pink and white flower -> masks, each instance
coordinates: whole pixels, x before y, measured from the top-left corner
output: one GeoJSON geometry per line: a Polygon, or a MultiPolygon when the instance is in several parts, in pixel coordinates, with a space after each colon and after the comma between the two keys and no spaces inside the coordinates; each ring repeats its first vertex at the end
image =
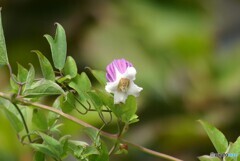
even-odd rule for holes
{"type": "Polygon", "coordinates": [[[108,81],[106,87],[105,85],[105,90],[110,93],[113,93],[114,95],[114,103],[117,104],[121,103],[125,103],[126,99],[127,99],[128,95],[132,95],[136,97],[140,95],[139,94],[142,90],[144,88],[139,87],[135,84],[134,83],[136,73],[136,69],[134,68],[132,64],[124,59],[118,59],[116,60],[115,60],[107,66],[106,70],[107,70],[106,76],[107,80],[108,81]]]}

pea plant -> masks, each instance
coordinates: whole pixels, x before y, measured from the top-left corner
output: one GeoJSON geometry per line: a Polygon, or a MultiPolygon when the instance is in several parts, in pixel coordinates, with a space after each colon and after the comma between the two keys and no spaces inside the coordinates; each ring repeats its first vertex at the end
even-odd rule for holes
{"type": "MultiPolygon", "coordinates": [[[[0,15],[0,66],[7,66],[9,70],[10,76],[9,82],[10,86],[9,92],[0,92],[0,105],[2,110],[15,130],[19,140],[23,145],[31,147],[34,151],[33,160],[38,161],[44,161],[50,158],[57,161],[62,161],[70,155],[77,160],[84,161],[109,161],[111,155],[120,154],[126,154],[129,146],[149,154],[166,160],[181,161],[180,159],[161,153],[149,149],[124,139],[124,135],[128,130],[131,124],[138,122],[136,97],[138,97],[143,88],[137,86],[134,82],[137,73],[132,63],[124,59],[116,59],[106,67],[106,72],[89,68],[86,68],[99,84],[97,86],[93,86],[86,72],[78,73],[76,62],[71,56],[67,56],[67,45],[65,32],[63,27],[58,23],[56,23],[56,32],[54,37],[48,35],[44,35],[49,44],[53,62],[53,67],[50,62],[40,51],[36,50],[30,51],[38,57],[43,78],[36,78],[34,66],[31,63],[28,70],[19,64],[17,74],[13,73],[12,68],[9,62],[2,25],[1,14],[0,15]],[[91,141],[79,140],[75,140],[68,134],[62,134],[61,127],[67,119],[83,127],[82,133],[88,136],[91,141]],[[82,115],[87,115],[92,112],[96,113],[102,123],[102,126],[96,127],[80,119],[82,115]],[[111,133],[103,130],[115,120],[116,129],[118,129],[118,133],[111,133]],[[50,97],[55,99],[51,106],[41,103],[43,97],[50,97]],[[32,120],[30,124],[27,120],[32,120]]],[[[240,142],[239,138],[235,143],[228,143],[222,133],[213,126],[205,122],[200,121],[210,138],[219,153],[229,152],[234,153],[239,153],[240,142]]],[[[219,160],[219,158],[208,156],[203,156],[198,159],[205,161],[219,160]]],[[[230,161],[231,157],[225,160],[230,161]]]]}
{"type": "Polygon", "coordinates": [[[0,92],[0,104],[5,114],[16,132],[20,142],[24,145],[30,146],[35,151],[34,160],[39,161],[43,161],[49,158],[60,161],[70,155],[81,161],[108,161],[111,155],[126,153],[129,145],[145,152],[166,159],[179,161],[179,159],[160,153],[156,152],[133,143],[124,139],[123,135],[128,131],[129,125],[138,122],[136,97],[138,96],[142,88],[134,84],[136,70],[131,63],[124,59],[119,59],[115,60],[107,66],[107,72],[86,68],[98,82],[99,86],[93,86],[86,72],[78,73],[76,62],[71,56],[67,56],[67,47],[65,31],[59,23],[56,23],[56,32],[54,37],[48,35],[44,35],[50,46],[53,62],[53,66],[47,58],[38,50],[33,50],[32,53],[35,53],[39,60],[43,78],[36,78],[34,66],[29,63],[29,69],[24,68],[22,65],[18,64],[18,72],[15,76],[9,63],[3,31],[1,17],[0,18],[0,65],[8,67],[10,74],[10,88],[9,93],[0,92]],[[63,126],[66,119],[76,123],[83,127],[82,132],[86,134],[92,142],[82,140],[73,140],[70,135],[63,135],[60,127],[63,126]],[[102,127],[95,127],[84,121],[78,118],[82,115],[87,115],[91,112],[95,112],[102,122],[102,127]],[[114,134],[102,130],[111,123],[113,119],[116,120],[116,128],[118,132],[114,134]],[[48,97],[51,96],[55,99],[51,107],[40,103],[43,97],[48,97]],[[30,127],[27,120],[32,120],[30,127]],[[107,138],[110,143],[105,143],[107,138]]]}

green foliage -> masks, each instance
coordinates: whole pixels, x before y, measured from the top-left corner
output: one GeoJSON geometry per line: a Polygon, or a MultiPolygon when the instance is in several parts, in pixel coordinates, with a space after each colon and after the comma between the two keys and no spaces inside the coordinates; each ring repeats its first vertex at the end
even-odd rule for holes
{"type": "Polygon", "coordinates": [[[92,92],[88,92],[88,95],[96,110],[100,113],[102,109],[103,105],[103,103],[99,96],[98,95],[95,91],[90,91],[92,92]]]}
{"type": "Polygon", "coordinates": [[[19,85],[13,80],[17,80],[16,74],[15,76],[14,73],[10,79],[10,85],[13,93],[17,93],[19,89],[19,85]]]}
{"type": "Polygon", "coordinates": [[[91,70],[93,69],[87,68],[89,69],[90,69],[90,70],[93,75],[98,81],[101,85],[105,86],[107,81],[106,78],[106,73],[102,71],[96,70],[91,70]]]}
{"type": "Polygon", "coordinates": [[[135,114],[137,110],[136,98],[133,96],[129,96],[127,99],[125,104],[118,104],[114,105],[113,99],[112,95],[109,94],[100,90],[97,91],[99,97],[100,97],[104,105],[109,107],[117,117],[118,118],[123,122],[127,123],[128,124],[134,123],[138,121],[138,116],[135,114]]]}
{"type": "Polygon", "coordinates": [[[54,95],[65,94],[64,90],[57,84],[52,81],[43,79],[42,79],[38,81],[33,83],[28,90],[27,88],[26,90],[23,94],[28,97],[36,97],[50,95],[54,95]]]}
{"type": "Polygon", "coordinates": [[[74,89],[80,94],[83,92],[86,92],[90,90],[91,88],[91,83],[88,77],[85,72],[81,72],[83,73],[77,75],[69,84],[70,87],[74,89]]]}
{"type": "Polygon", "coordinates": [[[47,145],[51,150],[54,154],[60,158],[61,158],[61,156],[63,152],[63,147],[60,142],[52,137],[49,136],[43,133],[39,133],[39,134],[42,138],[44,140],[43,144],[47,145]]]}
{"type": "Polygon", "coordinates": [[[37,151],[34,156],[34,161],[45,161],[45,155],[42,153],[38,151],[37,151]]]}
{"type": "Polygon", "coordinates": [[[3,106],[4,106],[4,111],[12,126],[16,131],[17,132],[21,132],[23,129],[23,124],[18,112],[14,106],[11,102],[2,98],[0,98],[0,105],[3,106]]]}
{"type": "Polygon", "coordinates": [[[30,87],[34,81],[35,77],[35,72],[34,68],[32,64],[30,64],[30,68],[28,72],[26,80],[25,89],[31,88],[30,87]]]}
{"type": "Polygon", "coordinates": [[[101,145],[98,149],[100,154],[98,155],[91,155],[89,158],[90,161],[108,161],[109,159],[108,150],[106,145],[102,142],[101,141],[101,145]]]}
{"type": "Polygon", "coordinates": [[[75,98],[73,93],[70,92],[69,91],[65,97],[64,96],[60,96],[60,106],[63,112],[68,113],[70,113],[74,108],[75,110],[75,98]]]}
{"type": "Polygon", "coordinates": [[[216,157],[204,156],[199,157],[199,160],[202,161],[220,161],[220,159],[216,157]]]}
{"type": "Polygon", "coordinates": [[[64,75],[68,75],[72,78],[74,78],[77,74],[78,70],[77,72],[77,66],[75,60],[70,56],[68,56],[64,67],[63,69],[63,73],[64,75]]]}
{"type": "Polygon", "coordinates": [[[37,54],[40,64],[43,75],[45,79],[54,81],[55,80],[55,76],[51,63],[49,61],[40,51],[34,50],[35,51],[31,51],[37,54]]]}
{"type": "Polygon", "coordinates": [[[100,146],[101,142],[100,144],[100,136],[99,132],[101,131],[98,131],[92,128],[84,128],[84,131],[93,142],[96,147],[100,146]]]}
{"type": "Polygon", "coordinates": [[[1,11],[1,7],[0,10],[0,65],[4,65],[9,64],[8,60],[7,51],[6,47],[4,34],[2,24],[1,11]]]}
{"type": "Polygon", "coordinates": [[[46,113],[45,115],[44,111],[36,109],[34,109],[33,111],[32,118],[32,122],[34,126],[35,124],[36,129],[43,131],[46,131],[48,128],[48,121],[46,117],[46,113]]]}
{"type": "MultiPolygon", "coordinates": [[[[59,115],[55,113],[51,112],[49,112],[47,117],[48,119],[48,123],[50,127],[51,127],[56,123],[58,118],[59,118],[59,115]]],[[[52,106],[53,108],[60,109],[60,97],[62,96],[59,96],[54,102],[52,106]]]]}
{"type": "Polygon", "coordinates": [[[230,144],[230,147],[229,147],[227,152],[230,153],[235,154],[239,155],[238,156],[234,158],[235,157],[226,157],[226,161],[232,161],[237,160],[238,161],[240,157],[240,137],[238,137],[236,141],[234,143],[230,144]]]}
{"type": "Polygon", "coordinates": [[[17,80],[20,82],[25,83],[28,75],[28,70],[22,66],[23,65],[18,64],[18,71],[17,80]]]}
{"type": "Polygon", "coordinates": [[[57,69],[62,70],[64,68],[66,57],[67,51],[67,47],[65,31],[62,26],[58,23],[55,24],[57,25],[56,32],[54,40],[50,35],[44,35],[46,38],[50,46],[53,60],[54,64],[54,65],[57,69]]]}
{"type": "MultiPolygon", "coordinates": [[[[223,134],[216,128],[212,125],[204,121],[200,120],[199,121],[208,135],[213,144],[219,155],[229,154],[238,155],[236,156],[226,156],[225,155],[224,160],[229,161],[234,161],[239,160],[240,156],[240,136],[234,143],[230,143],[228,146],[228,142],[223,134]]],[[[198,158],[201,161],[220,161],[220,159],[216,157],[208,156],[205,155],[198,158]]]]}
{"type": "MultiPolygon", "coordinates": [[[[91,143],[87,143],[83,141],[75,140],[70,140],[71,136],[62,134],[60,127],[65,124],[57,122],[61,116],[67,116],[69,119],[71,111],[76,110],[81,114],[86,114],[93,111],[98,113],[99,116],[103,121],[105,127],[108,123],[105,122],[103,113],[108,112],[112,116],[112,112],[117,120],[123,121],[119,124],[130,124],[138,121],[136,113],[137,107],[135,97],[131,96],[127,99],[125,104],[114,104],[112,95],[93,87],[91,81],[85,72],[78,73],[76,62],[71,56],[66,57],[67,49],[65,32],[61,25],[58,23],[54,40],[50,35],[45,35],[50,45],[54,65],[59,71],[55,72],[50,62],[39,50],[31,51],[37,54],[42,72],[44,78],[36,79],[35,77],[36,73],[33,65],[29,63],[30,69],[28,70],[18,63],[18,71],[17,76],[11,73],[10,85],[13,93],[11,98],[7,98],[14,103],[0,97],[0,105],[4,107],[5,113],[11,124],[18,134],[22,142],[26,142],[26,138],[28,138],[28,144],[35,150],[34,161],[45,161],[49,156],[55,160],[62,160],[70,154],[80,161],[109,161],[109,153],[107,145],[103,141],[101,137],[101,129],[97,130],[94,128],[86,128],[82,131],[90,138],[91,143]],[[44,110],[36,108],[36,104],[30,104],[46,96],[53,96],[57,96],[50,110],[48,106],[44,106],[44,110]],[[87,112],[81,113],[76,104],[81,105],[87,112]],[[31,126],[28,130],[28,123],[24,120],[31,121],[31,126]],[[16,103],[20,108],[14,107],[16,103]],[[26,107],[31,107],[27,112],[26,107]],[[26,128],[24,134],[22,128],[26,128]]],[[[1,38],[0,49],[5,51],[0,53],[0,65],[8,64],[7,55],[5,48],[4,37],[0,30],[1,38]]],[[[106,81],[105,72],[97,70],[90,69],[92,74],[102,86],[106,86],[106,81]]],[[[119,131],[119,137],[124,132],[125,128],[123,128],[123,131],[119,131]]],[[[116,142],[120,142],[116,137],[116,142]]],[[[74,119],[78,119],[72,116],[74,119]]]]}
{"type": "Polygon", "coordinates": [[[225,153],[227,149],[228,145],[228,141],[227,140],[221,131],[220,131],[212,125],[208,123],[201,120],[199,120],[199,121],[208,135],[214,146],[218,153],[225,153]]]}

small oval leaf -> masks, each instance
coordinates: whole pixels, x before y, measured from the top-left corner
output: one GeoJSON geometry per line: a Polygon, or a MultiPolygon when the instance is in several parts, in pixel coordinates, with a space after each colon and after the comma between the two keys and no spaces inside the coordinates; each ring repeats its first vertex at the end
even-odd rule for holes
{"type": "Polygon", "coordinates": [[[4,34],[2,25],[1,10],[0,8],[0,65],[4,65],[9,64],[8,60],[7,51],[6,47],[4,34]]]}
{"type": "Polygon", "coordinates": [[[35,53],[36,53],[38,57],[40,65],[43,75],[45,79],[54,81],[55,79],[55,75],[51,64],[47,58],[39,51],[35,50],[31,51],[35,53]]]}
{"type": "Polygon", "coordinates": [[[54,65],[57,69],[62,70],[64,66],[66,58],[67,48],[66,36],[64,28],[58,23],[56,23],[57,26],[54,40],[50,35],[44,35],[46,38],[50,46],[51,51],[54,64],[54,65]]]}
{"type": "Polygon", "coordinates": [[[64,67],[63,69],[63,73],[64,75],[68,75],[72,78],[76,77],[77,73],[77,66],[75,60],[70,56],[68,56],[64,67]]]}
{"type": "Polygon", "coordinates": [[[24,96],[31,97],[51,95],[65,94],[64,90],[57,84],[55,82],[48,80],[43,79],[41,80],[36,82],[32,84],[30,88],[24,91],[24,96]]]}

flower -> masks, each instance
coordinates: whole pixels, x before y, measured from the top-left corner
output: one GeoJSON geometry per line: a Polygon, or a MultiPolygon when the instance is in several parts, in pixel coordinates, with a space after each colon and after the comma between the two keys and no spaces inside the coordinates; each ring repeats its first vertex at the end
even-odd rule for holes
{"type": "Polygon", "coordinates": [[[110,93],[113,93],[114,95],[114,104],[125,103],[126,99],[127,99],[128,95],[132,95],[136,97],[139,96],[140,90],[141,92],[143,88],[137,86],[134,82],[136,73],[136,69],[134,68],[132,64],[124,59],[117,59],[110,63],[106,68],[107,73],[106,74],[107,82],[108,80],[106,87],[105,85],[105,90],[110,93]]]}

